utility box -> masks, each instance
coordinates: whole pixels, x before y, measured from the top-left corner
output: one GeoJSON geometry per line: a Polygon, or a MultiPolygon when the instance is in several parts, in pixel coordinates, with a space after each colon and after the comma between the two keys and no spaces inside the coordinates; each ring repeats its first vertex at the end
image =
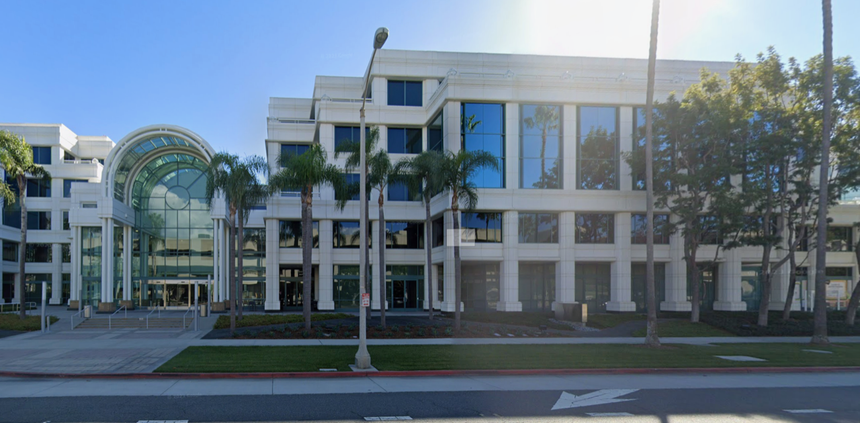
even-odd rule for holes
{"type": "Polygon", "coordinates": [[[205,305],[201,305],[200,308],[200,317],[207,317],[207,306],[205,305]]]}
{"type": "Polygon", "coordinates": [[[92,306],[90,305],[85,305],[83,308],[83,317],[86,318],[91,318],[92,316],[92,306]]]}
{"type": "Polygon", "coordinates": [[[575,322],[587,323],[587,304],[579,303],[573,303],[571,304],[563,304],[564,312],[564,320],[568,321],[575,322]]]}

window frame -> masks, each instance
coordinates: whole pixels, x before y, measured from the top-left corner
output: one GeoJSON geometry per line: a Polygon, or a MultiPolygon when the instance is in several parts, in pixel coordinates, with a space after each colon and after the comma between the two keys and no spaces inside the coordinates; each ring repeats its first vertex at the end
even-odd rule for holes
{"type": "MultiPolygon", "coordinates": [[[[621,106],[583,104],[576,105],[576,132],[575,136],[576,150],[576,190],[601,191],[620,191],[620,114],[621,106]],[[613,160],[614,166],[613,188],[584,188],[582,176],[582,156],[581,152],[582,142],[582,108],[615,108],[614,149],[613,160]]],[[[584,160],[606,161],[609,159],[586,159],[584,160]]]]}
{"type": "Polygon", "coordinates": [[[386,84],[387,92],[387,105],[390,106],[417,107],[423,107],[423,97],[424,93],[423,86],[423,80],[395,79],[389,79],[386,84]],[[408,104],[410,96],[407,86],[413,87],[416,86],[419,88],[418,100],[418,104],[408,104]],[[393,95],[393,90],[390,88],[395,84],[400,84],[402,87],[402,92],[403,94],[401,99],[396,99],[393,95]],[[392,103],[392,99],[396,100],[392,103]]]}
{"type": "Polygon", "coordinates": [[[475,180],[470,180],[477,188],[486,189],[506,189],[507,185],[506,176],[506,164],[508,159],[506,155],[507,136],[506,129],[506,118],[507,116],[506,103],[490,102],[460,102],[460,146],[462,150],[473,151],[466,148],[465,115],[465,110],[467,105],[495,105],[500,106],[501,110],[500,123],[500,132],[474,132],[469,134],[480,135],[498,135],[501,139],[500,151],[501,155],[495,158],[500,162],[499,165],[500,186],[496,187],[492,187],[484,186],[483,180],[480,185],[475,180]]]}
{"type": "MultiPolygon", "coordinates": [[[[576,219],[575,226],[575,244],[603,244],[610,245],[615,243],[615,213],[576,213],[575,218],[576,219]],[[608,218],[608,222],[598,222],[601,226],[606,225],[607,226],[605,230],[607,235],[604,241],[592,239],[587,240],[582,237],[585,235],[584,230],[579,229],[584,226],[580,219],[585,219],[587,216],[591,216],[608,218]]],[[[599,230],[598,226],[595,226],[594,230],[599,230]]]]}
{"type": "Polygon", "coordinates": [[[547,190],[559,190],[564,189],[564,122],[564,104],[542,103],[543,104],[527,103],[521,103],[519,106],[519,143],[518,158],[519,162],[518,189],[524,189],[547,190]],[[539,155],[535,156],[525,156],[524,151],[526,150],[524,144],[525,137],[524,128],[525,126],[523,109],[528,106],[550,106],[557,107],[559,116],[558,123],[558,150],[557,155],[554,159],[546,158],[541,159],[539,155]],[[558,161],[558,178],[556,187],[536,188],[538,187],[524,187],[523,173],[523,166],[524,160],[542,160],[545,162],[552,160],[558,161]]]}
{"type": "Polygon", "coordinates": [[[475,211],[473,212],[461,212],[460,221],[461,222],[460,229],[471,229],[475,231],[474,243],[502,243],[504,239],[503,236],[503,212],[487,211],[475,211]],[[480,220],[477,214],[492,214],[498,217],[498,227],[478,227],[466,226],[467,221],[471,220],[473,214],[475,220],[480,220]],[[498,235],[497,239],[490,239],[490,231],[498,235]],[[482,229],[484,232],[484,239],[479,236],[482,229]]]}
{"type": "Polygon", "coordinates": [[[547,212],[520,212],[518,215],[518,243],[525,244],[559,244],[559,213],[547,212]],[[550,231],[550,241],[546,242],[541,242],[539,226],[541,221],[541,216],[546,216],[555,223],[555,229],[550,231]],[[533,234],[526,234],[525,231],[527,229],[531,230],[533,228],[524,228],[524,218],[527,216],[534,216],[533,222],[530,222],[529,226],[533,226],[534,231],[533,234]],[[527,235],[533,235],[533,240],[531,240],[527,235]]]}

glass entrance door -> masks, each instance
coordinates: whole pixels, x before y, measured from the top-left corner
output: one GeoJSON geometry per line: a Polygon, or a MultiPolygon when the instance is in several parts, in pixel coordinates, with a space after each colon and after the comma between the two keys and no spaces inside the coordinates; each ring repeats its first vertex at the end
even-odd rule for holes
{"type": "Polygon", "coordinates": [[[417,300],[418,296],[418,281],[414,280],[391,280],[393,292],[392,303],[392,308],[397,309],[414,309],[418,308],[418,304],[417,300]]]}
{"type": "Polygon", "coordinates": [[[742,300],[747,304],[747,311],[754,311],[758,310],[760,305],[762,292],[761,287],[761,266],[743,266],[742,269],[741,285],[742,293],[742,300]]]}

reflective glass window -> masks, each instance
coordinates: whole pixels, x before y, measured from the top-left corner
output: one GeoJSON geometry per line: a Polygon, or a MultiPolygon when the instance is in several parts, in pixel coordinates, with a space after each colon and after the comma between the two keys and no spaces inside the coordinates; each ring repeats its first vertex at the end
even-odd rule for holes
{"type": "Polygon", "coordinates": [[[336,309],[358,309],[360,304],[360,289],[359,266],[355,265],[333,265],[333,298],[336,309]]]}
{"type": "Polygon", "coordinates": [[[716,216],[710,215],[698,216],[698,225],[700,226],[699,243],[704,245],[707,244],[714,244],[719,245],[723,243],[719,229],[719,220],[716,216]]]}
{"type": "MultiPolygon", "coordinates": [[[[359,248],[360,244],[359,229],[360,225],[360,221],[333,221],[333,248],[359,248]]],[[[371,246],[373,236],[368,236],[367,239],[368,246],[371,246]]],[[[368,228],[368,235],[370,232],[370,228],[368,228]]]]}
{"type": "Polygon", "coordinates": [[[335,199],[339,200],[343,197],[347,196],[347,199],[356,201],[359,200],[360,194],[360,175],[356,173],[345,173],[344,176],[346,187],[345,191],[335,190],[335,199]]]}
{"type": "MultiPolygon", "coordinates": [[[[646,244],[646,238],[647,234],[646,227],[647,220],[645,214],[631,214],[631,244],[646,244]]],[[[654,214],[654,244],[669,244],[669,216],[665,214],[654,214]]]]}
{"type": "Polygon", "coordinates": [[[437,247],[445,245],[445,239],[444,218],[440,217],[432,220],[432,234],[433,240],[432,247],[437,247]]]}
{"type": "Polygon", "coordinates": [[[29,197],[45,197],[43,198],[51,197],[51,180],[49,179],[45,180],[41,179],[27,179],[27,189],[26,196],[29,197]]]}
{"type": "Polygon", "coordinates": [[[500,104],[476,103],[461,103],[461,144],[463,149],[469,151],[485,151],[497,158],[499,166],[497,170],[486,168],[481,168],[470,177],[470,182],[474,183],[478,188],[504,188],[505,150],[504,105],[500,104]]]}
{"type": "Polygon", "coordinates": [[[52,244],[44,243],[28,243],[25,255],[25,262],[32,263],[51,263],[53,257],[52,244]]]}
{"type": "Polygon", "coordinates": [[[387,186],[388,194],[388,201],[422,201],[423,189],[418,189],[417,191],[410,189],[408,185],[402,182],[393,182],[387,186]]]}
{"type": "Polygon", "coordinates": [[[27,229],[32,230],[51,230],[51,211],[27,211],[27,229]]]}
{"type": "Polygon", "coordinates": [[[494,212],[471,212],[469,213],[462,213],[461,224],[461,228],[465,230],[470,230],[474,235],[474,242],[502,243],[502,214],[494,212]]]}
{"type": "Polygon", "coordinates": [[[61,244],[62,263],[71,263],[71,251],[70,244],[61,244]]]}
{"type": "MultiPolygon", "coordinates": [[[[302,220],[281,220],[279,223],[279,244],[280,248],[302,248],[302,220]]],[[[319,222],[314,220],[312,226],[313,248],[319,248],[319,222]]]]}
{"type": "MultiPolygon", "coordinates": [[[[345,143],[351,142],[358,143],[360,142],[360,127],[356,126],[336,126],[334,133],[335,148],[336,148],[345,143]]],[[[370,129],[367,125],[365,128],[365,137],[369,136],[370,129]]]]}
{"type": "Polygon", "coordinates": [[[51,147],[32,147],[33,157],[35,164],[48,165],[52,165],[51,147]]]}
{"type": "Polygon", "coordinates": [[[562,188],[561,180],[562,148],[561,107],[553,105],[522,105],[520,112],[520,188],[529,189],[557,189],[562,188]]]}
{"type": "Polygon", "coordinates": [[[578,107],[578,114],[577,171],[578,185],[579,189],[609,190],[618,188],[617,170],[619,157],[618,152],[618,107],[578,107]]]}
{"type": "Polygon", "coordinates": [[[558,243],[558,214],[554,213],[519,213],[519,243],[558,243]]]}
{"type": "MultiPolygon", "coordinates": [[[[652,148],[654,160],[653,165],[655,178],[654,189],[666,191],[671,188],[670,181],[664,177],[661,180],[661,176],[672,169],[673,165],[671,157],[667,152],[672,147],[665,139],[655,136],[652,140],[652,148]]],[[[645,113],[645,108],[633,108],[633,148],[634,152],[644,149],[645,145],[646,126],[645,113]]],[[[643,163],[639,172],[634,170],[632,176],[634,190],[645,190],[645,171],[643,163]]],[[[657,110],[655,108],[654,112],[656,117],[657,110]]],[[[642,157],[644,162],[644,154],[642,157]]]]}
{"type": "Polygon", "coordinates": [[[849,226],[832,226],[828,225],[827,230],[827,251],[838,252],[849,252],[853,251],[852,232],[853,228],[849,226]]]}
{"type": "Polygon", "coordinates": [[[70,198],[71,196],[71,187],[73,183],[84,183],[88,182],[87,180],[71,179],[64,179],[63,182],[63,197],[66,198],[70,198]]]}
{"type": "Polygon", "coordinates": [[[310,148],[310,144],[292,143],[285,143],[281,145],[281,150],[280,155],[285,158],[288,155],[300,155],[306,152],[310,148]]]}
{"type": "Polygon", "coordinates": [[[596,214],[576,213],[576,237],[575,242],[585,244],[614,244],[614,214],[596,214]]]}
{"type": "Polygon", "coordinates": [[[424,248],[424,227],[423,222],[402,222],[388,221],[386,224],[386,247],[394,249],[420,249],[424,248]]]}
{"type": "Polygon", "coordinates": [[[428,148],[429,151],[438,151],[440,152],[444,150],[443,114],[441,110],[431,121],[427,128],[428,148]]]}
{"type": "Polygon", "coordinates": [[[19,251],[18,249],[19,243],[8,241],[3,241],[2,258],[3,261],[18,262],[18,257],[19,251]]]}

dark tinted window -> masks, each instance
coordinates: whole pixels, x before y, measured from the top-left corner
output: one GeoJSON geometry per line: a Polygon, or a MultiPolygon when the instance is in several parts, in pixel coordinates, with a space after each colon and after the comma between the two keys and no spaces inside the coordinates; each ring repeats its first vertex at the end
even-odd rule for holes
{"type": "Polygon", "coordinates": [[[27,211],[27,228],[31,230],[51,230],[51,211],[27,211]]]}
{"type": "Polygon", "coordinates": [[[715,244],[719,245],[723,243],[719,229],[719,219],[715,216],[698,216],[698,221],[701,229],[699,240],[699,244],[715,244]]]}
{"type": "Polygon", "coordinates": [[[28,243],[26,252],[25,253],[25,261],[29,263],[52,263],[52,244],[32,244],[28,243]]]}
{"type": "Polygon", "coordinates": [[[35,179],[27,179],[27,190],[26,197],[51,197],[51,180],[35,179]]]}
{"type": "Polygon", "coordinates": [[[519,213],[519,243],[558,243],[558,214],[552,213],[519,213]]]}
{"type": "MultiPolygon", "coordinates": [[[[282,248],[302,248],[302,222],[299,220],[281,220],[279,223],[279,246],[282,248]]],[[[319,230],[318,221],[313,221],[313,248],[319,248],[319,230]]]]}
{"type": "Polygon", "coordinates": [[[44,165],[48,165],[52,164],[51,147],[32,147],[34,163],[44,165]]]}
{"type": "Polygon", "coordinates": [[[435,247],[443,246],[445,242],[445,237],[444,220],[443,216],[433,220],[432,223],[432,234],[433,242],[432,246],[435,247]]]}
{"type": "Polygon", "coordinates": [[[614,244],[614,215],[610,214],[576,214],[576,243],[591,244],[614,244]]]}
{"type": "Polygon", "coordinates": [[[420,189],[415,192],[409,189],[405,183],[399,182],[395,182],[388,185],[388,201],[422,201],[422,194],[423,190],[420,189]]]}
{"type": "Polygon", "coordinates": [[[304,153],[309,149],[310,145],[308,144],[282,144],[281,147],[281,153],[280,153],[282,157],[286,157],[288,155],[300,155],[304,153]]]}
{"type": "MultiPolygon", "coordinates": [[[[358,221],[335,221],[333,224],[333,248],[359,248],[360,246],[359,228],[360,222],[358,221]]],[[[368,246],[371,246],[372,236],[367,237],[368,246]]],[[[371,231],[368,228],[368,233],[371,231]]]]}
{"type": "Polygon", "coordinates": [[[7,241],[3,241],[2,258],[3,261],[10,261],[17,262],[19,253],[18,249],[19,243],[7,241]]]}
{"type": "MultiPolygon", "coordinates": [[[[346,142],[351,142],[360,143],[360,127],[344,126],[336,126],[334,134],[335,136],[335,148],[346,142]]],[[[365,138],[369,135],[370,128],[366,126],[365,129],[365,138]]]]}
{"type": "Polygon", "coordinates": [[[411,154],[417,154],[422,152],[422,140],[421,129],[417,128],[388,128],[388,153],[411,154]]]}
{"type": "Polygon", "coordinates": [[[423,83],[420,81],[400,81],[388,80],[388,106],[422,106],[422,87],[423,83]]]}
{"type": "Polygon", "coordinates": [[[71,187],[73,183],[85,183],[89,181],[85,180],[67,179],[66,179],[64,180],[63,181],[63,197],[66,198],[70,198],[71,196],[71,187]]]}
{"type": "MultiPolygon", "coordinates": [[[[646,235],[647,237],[646,224],[647,220],[645,214],[633,214],[631,217],[631,244],[646,244],[646,235]]],[[[669,216],[664,214],[654,214],[654,244],[669,244],[669,216]]]]}
{"type": "Polygon", "coordinates": [[[443,112],[440,111],[433,119],[427,128],[428,148],[429,151],[438,151],[440,152],[444,150],[443,116],[443,112]]]}
{"type": "Polygon", "coordinates": [[[346,185],[346,192],[335,190],[335,199],[340,200],[342,196],[348,196],[348,200],[359,200],[360,196],[360,174],[348,173],[350,174],[344,174],[346,185]]]}

